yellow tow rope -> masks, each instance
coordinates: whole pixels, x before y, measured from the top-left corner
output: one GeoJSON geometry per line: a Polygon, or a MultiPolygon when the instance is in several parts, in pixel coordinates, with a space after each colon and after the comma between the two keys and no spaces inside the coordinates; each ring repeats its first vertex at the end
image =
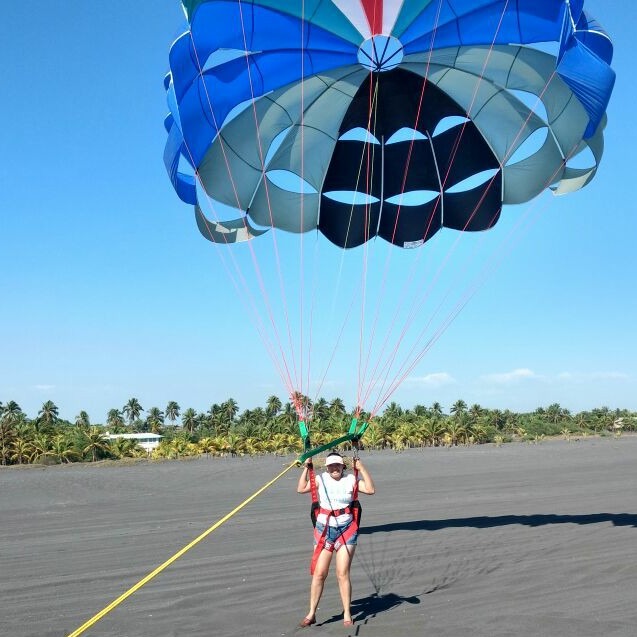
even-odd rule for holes
{"type": "Polygon", "coordinates": [[[223,524],[283,476],[291,469],[298,464],[297,459],[273,479],[267,483],[230,512],[171,557],[99,612],[77,629],[68,635],[68,637],[76,637],[80,635],[156,576],[192,548],[223,524]]]}

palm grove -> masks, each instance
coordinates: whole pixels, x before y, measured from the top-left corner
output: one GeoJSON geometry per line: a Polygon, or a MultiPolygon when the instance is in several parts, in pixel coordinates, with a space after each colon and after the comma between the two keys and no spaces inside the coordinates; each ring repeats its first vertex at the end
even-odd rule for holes
{"type": "MultiPolygon", "coordinates": [[[[182,410],[176,401],[169,401],[165,408],[153,407],[145,410],[137,398],[132,398],[120,409],[110,409],[103,424],[92,424],[86,411],[80,411],[72,423],[60,418],[58,407],[51,401],[45,402],[35,417],[28,417],[14,400],[0,404],[0,465],[38,464],[55,464],[146,456],[146,452],[134,440],[121,438],[109,440],[105,433],[153,432],[163,435],[159,447],[151,454],[157,458],[175,458],[205,454],[209,456],[301,453],[302,444],[298,434],[296,404],[300,404],[309,417],[313,444],[320,445],[338,437],[348,428],[352,416],[340,398],[311,400],[298,394],[292,401],[284,403],[276,396],[270,396],[264,406],[240,411],[237,401],[231,398],[220,404],[213,404],[207,412],[198,412],[192,408],[182,410]]],[[[574,414],[557,404],[528,413],[518,413],[508,410],[488,409],[476,404],[469,406],[462,400],[457,400],[446,414],[437,401],[430,406],[418,405],[406,410],[392,401],[380,415],[373,418],[364,440],[366,448],[399,450],[416,447],[507,442],[515,440],[539,441],[548,436],[620,435],[624,432],[637,430],[637,413],[619,409],[599,408],[574,414]]]]}

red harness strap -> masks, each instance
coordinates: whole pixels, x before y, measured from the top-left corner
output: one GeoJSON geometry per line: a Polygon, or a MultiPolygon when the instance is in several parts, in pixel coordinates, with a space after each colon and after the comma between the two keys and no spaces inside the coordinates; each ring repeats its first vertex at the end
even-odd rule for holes
{"type": "Polygon", "coordinates": [[[310,514],[313,526],[316,527],[316,519],[320,508],[317,488],[315,475],[314,470],[313,463],[310,462],[308,465],[308,473],[309,477],[310,489],[311,501],[312,501],[310,514]]]}
{"type": "Polygon", "coordinates": [[[347,528],[339,533],[339,539],[345,544],[358,532],[360,523],[361,507],[358,501],[358,471],[354,468],[354,474],[355,482],[352,495],[352,501],[350,505],[342,509],[335,510],[320,508],[318,500],[318,492],[313,469],[310,469],[310,482],[312,498],[312,511],[311,513],[314,526],[316,526],[316,517],[318,513],[325,514],[327,517],[324,529],[320,535],[315,529],[315,535],[317,542],[313,554],[310,567],[310,572],[313,576],[319,555],[326,545],[326,539],[329,522],[330,517],[335,517],[347,513],[351,513],[353,518],[347,528]]]}

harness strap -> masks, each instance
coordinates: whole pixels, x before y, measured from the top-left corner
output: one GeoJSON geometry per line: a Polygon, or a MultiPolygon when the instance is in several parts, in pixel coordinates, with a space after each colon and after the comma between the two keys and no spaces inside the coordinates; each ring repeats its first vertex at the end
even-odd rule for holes
{"type": "MultiPolygon", "coordinates": [[[[362,508],[358,499],[358,470],[354,468],[354,474],[355,482],[352,494],[352,503],[343,509],[336,510],[320,508],[318,501],[314,502],[314,491],[311,490],[313,500],[312,507],[312,517],[314,526],[316,526],[316,517],[317,513],[324,513],[327,517],[326,523],[320,536],[318,536],[317,541],[312,557],[310,568],[310,572],[313,576],[319,555],[325,547],[328,527],[330,517],[335,517],[347,513],[352,513],[352,521],[344,531],[339,528],[339,537],[345,545],[352,536],[358,532],[360,523],[362,508]]],[[[310,482],[314,481],[314,488],[316,491],[316,485],[314,473],[312,467],[310,475],[310,482]]],[[[315,529],[315,536],[318,534],[315,529]]]]}
{"type": "Polygon", "coordinates": [[[352,508],[350,504],[346,507],[341,509],[336,509],[338,510],[319,508],[318,513],[327,515],[329,517],[334,516],[332,517],[337,517],[341,515],[348,514],[352,513],[352,508]]]}
{"type": "Polygon", "coordinates": [[[308,474],[310,486],[311,501],[311,505],[310,516],[314,527],[316,526],[316,522],[317,516],[319,512],[320,507],[318,495],[318,491],[316,483],[316,479],[313,464],[311,461],[308,466],[308,474]]]}

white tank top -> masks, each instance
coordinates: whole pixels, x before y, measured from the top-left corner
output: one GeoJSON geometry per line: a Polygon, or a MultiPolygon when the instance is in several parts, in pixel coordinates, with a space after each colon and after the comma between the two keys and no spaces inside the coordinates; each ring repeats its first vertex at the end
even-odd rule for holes
{"type": "MultiPolygon", "coordinates": [[[[327,473],[316,475],[316,480],[320,507],[329,510],[336,510],[345,508],[352,503],[355,480],[354,474],[348,474],[344,476],[339,480],[335,480],[327,473]]],[[[351,513],[347,513],[337,516],[329,516],[329,525],[342,527],[351,521],[352,517],[351,513]]],[[[322,512],[317,517],[317,522],[324,524],[326,523],[328,516],[322,512]]]]}

